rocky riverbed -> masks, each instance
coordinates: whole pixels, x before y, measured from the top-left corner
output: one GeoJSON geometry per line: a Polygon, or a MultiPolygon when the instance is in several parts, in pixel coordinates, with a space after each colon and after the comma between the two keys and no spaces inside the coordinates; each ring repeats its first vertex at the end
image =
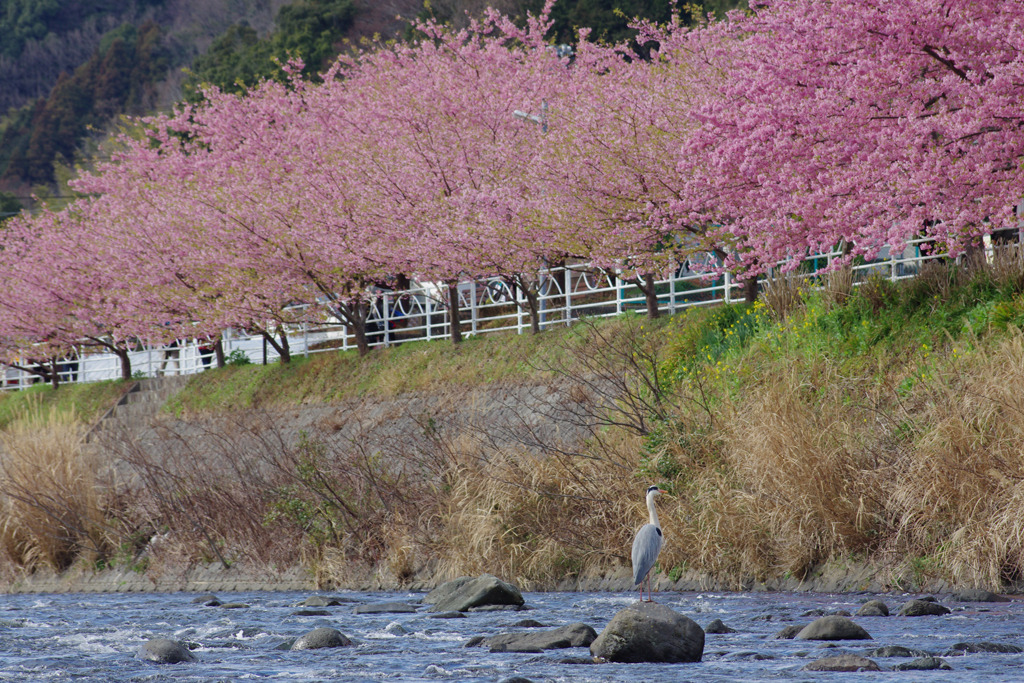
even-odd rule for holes
{"type": "Polygon", "coordinates": [[[248,679],[386,681],[640,681],[808,680],[815,671],[861,671],[865,676],[890,680],[967,681],[1019,680],[1024,658],[1024,601],[980,591],[928,595],[895,593],[661,592],[653,605],[639,603],[634,592],[582,592],[522,593],[493,577],[469,577],[447,596],[420,592],[288,592],[57,594],[10,595],[0,613],[0,677],[4,680],[156,680],[166,676],[185,681],[248,679]]]}

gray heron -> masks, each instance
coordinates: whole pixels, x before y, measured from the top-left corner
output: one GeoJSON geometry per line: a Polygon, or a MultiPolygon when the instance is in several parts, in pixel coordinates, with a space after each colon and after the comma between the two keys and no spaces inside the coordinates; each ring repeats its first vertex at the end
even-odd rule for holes
{"type": "Polygon", "coordinates": [[[653,602],[649,575],[659,555],[663,542],[663,534],[659,523],[655,505],[655,498],[662,493],[657,486],[651,486],[647,489],[646,498],[646,503],[649,513],[649,522],[641,527],[635,537],[632,547],[632,559],[634,586],[640,586],[640,600],[643,601],[643,583],[646,579],[648,589],[648,601],[653,602]]]}

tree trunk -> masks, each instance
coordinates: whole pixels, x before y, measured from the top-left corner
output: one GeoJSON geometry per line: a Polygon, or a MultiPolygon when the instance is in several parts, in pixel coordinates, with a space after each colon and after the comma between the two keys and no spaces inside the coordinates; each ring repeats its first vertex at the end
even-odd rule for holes
{"type": "Polygon", "coordinates": [[[646,273],[642,275],[625,280],[634,285],[641,290],[645,297],[646,309],[648,318],[652,319],[656,319],[660,317],[660,312],[654,279],[654,275],[650,273],[646,273]]]}
{"type": "Polygon", "coordinates": [[[279,343],[271,334],[264,330],[261,330],[261,334],[265,342],[270,344],[278,354],[282,363],[287,363],[291,360],[287,342],[287,338],[282,328],[280,334],[284,344],[279,343]]]}
{"type": "Polygon", "coordinates": [[[110,347],[119,359],[121,368],[121,380],[128,381],[132,379],[132,374],[131,361],[129,355],[128,349],[117,346],[110,346],[110,347]]]}
{"type": "Polygon", "coordinates": [[[226,365],[223,342],[222,338],[218,336],[214,344],[214,350],[216,362],[218,368],[224,368],[226,365]]]}
{"type": "Polygon", "coordinates": [[[445,283],[448,285],[449,307],[449,317],[450,321],[451,337],[453,344],[458,344],[462,342],[460,311],[459,305],[458,284],[458,280],[452,280],[445,283]]]}
{"type": "Polygon", "coordinates": [[[52,388],[56,391],[59,387],[59,369],[57,357],[52,357],[50,360],[50,380],[52,388]]]}
{"type": "Polygon", "coordinates": [[[757,276],[753,276],[744,281],[744,289],[745,301],[750,304],[752,304],[757,301],[759,290],[757,276]]]}
{"type": "Polygon", "coordinates": [[[646,301],[647,313],[649,319],[656,319],[660,317],[660,312],[656,288],[655,284],[654,275],[650,273],[643,274],[643,285],[641,288],[645,296],[646,301]]]}
{"type": "Polygon", "coordinates": [[[539,334],[541,331],[539,319],[539,298],[538,293],[530,288],[523,287],[524,297],[526,301],[530,318],[531,330],[532,334],[539,334]]]}

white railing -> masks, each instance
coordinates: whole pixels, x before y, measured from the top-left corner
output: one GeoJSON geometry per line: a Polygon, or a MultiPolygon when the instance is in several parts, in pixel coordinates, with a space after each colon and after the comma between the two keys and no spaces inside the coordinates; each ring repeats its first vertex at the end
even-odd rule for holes
{"type": "MultiPolygon", "coordinates": [[[[582,316],[601,317],[646,310],[646,298],[639,288],[603,270],[581,263],[539,272],[538,300],[540,329],[569,324],[582,316]]],[[[424,283],[406,291],[376,291],[367,322],[367,338],[372,347],[388,346],[414,340],[450,339],[447,286],[424,283]]],[[[461,333],[466,336],[496,332],[530,332],[531,323],[524,293],[498,277],[459,283],[461,333]]],[[[730,302],[742,297],[741,286],[728,273],[709,278],[705,274],[715,257],[709,254],[701,262],[687,261],[667,278],[655,281],[660,309],[670,315],[689,307],[730,302]]],[[[182,339],[169,346],[139,348],[129,354],[134,377],[151,377],[195,374],[217,365],[208,341],[182,339]]],[[[349,328],[335,318],[298,324],[288,327],[289,351],[296,356],[333,350],[350,350],[357,346],[349,328]]],[[[938,253],[926,254],[928,240],[911,242],[902,253],[892,254],[887,248],[874,260],[852,266],[856,285],[875,275],[897,281],[916,276],[924,262],[944,256],[938,253]]],[[[60,362],[59,378],[63,382],[89,382],[121,378],[120,360],[112,353],[82,353],[77,358],[60,362]]],[[[228,330],[223,334],[223,354],[257,364],[278,362],[281,356],[260,336],[228,330]]],[[[2,365],[2,389],[19,389],[41,382],[40,376],[2,365]]],[[[806,258],[801,270],[809,276],[822,270],[842,254],[836,251],[806,258]]]]}

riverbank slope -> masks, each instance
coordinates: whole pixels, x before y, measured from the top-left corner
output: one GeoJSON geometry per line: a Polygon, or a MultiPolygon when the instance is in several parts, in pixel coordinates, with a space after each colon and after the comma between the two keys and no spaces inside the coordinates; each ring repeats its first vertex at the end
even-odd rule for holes
{"type": "MultiPolygon", "coordinates": [[[[657,320],[626,316],[533,335],[472,338],[462,345],[416,342],[360,356],[331,352],[283,365],[230,367],[196,375],[143,416],[94,432],[87,448],[72,447],[86,429],[40,413],[11,420],[5,428],[5,582],[10,591],[52,584],[44,572],[56,572],[67,585],[88,586],[93,571],[141,580],[95,578],[103,585],[198,586],[203,572],[236,572],[260,587],[280,576],[321,588],[426,588],[454,576],[491,572],[529,589],[625,589],[632,535],[645,518],[642,492],[654,482],[667,492],[658,505],[667,540],[657,567],[662,589],[933,590],[973,587],[1015,592],[1024,573],[1024,398],[1017,389],[1024,381],[1024,271],[1018,251],[995,260],[931,266],[914,280],[897,284],[876,277],[855,287],[839,273],[811,287],[793,278],[772,281],[757,304],[724,306],[657,320]],[[54,466],[41,476],[41,440],[62,445],[50,449],[54,466]],[[27,495],[35,484],[52,492],[50,498],[27,495]]],[[[9,402],[24,398],[4,396],[0,410],[16,416],[9,402]]]]}

